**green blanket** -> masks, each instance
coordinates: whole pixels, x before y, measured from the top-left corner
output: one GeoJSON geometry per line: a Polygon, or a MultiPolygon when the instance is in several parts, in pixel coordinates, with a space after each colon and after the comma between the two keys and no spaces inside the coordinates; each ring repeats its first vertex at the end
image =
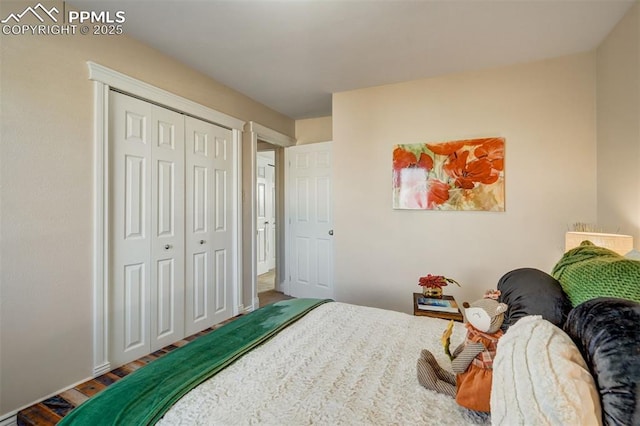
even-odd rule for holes
{"type": "Polygon", "coordinates": [[[247,352],[269,339],[316,307],[331,300],[305,299],[293,299],[268,305],[247,315],[241,317],[220,328],[177,349],[123,378],[72,411],[62,419],[59,425],[144,425],[156,423],[172,405],[193,388],[213,376],[247,352]]]}
{"type": "Polygon", "coordinates": [[[588,300],[600,297],[616,297],[635,301],[640,303],[640,261],[628,259],[608,249],[593,245],[590,241],[585,241],[579,246],[566,252],[554,268],[552,272],[553,277],[558,280],[574,307],[588,300]]]}

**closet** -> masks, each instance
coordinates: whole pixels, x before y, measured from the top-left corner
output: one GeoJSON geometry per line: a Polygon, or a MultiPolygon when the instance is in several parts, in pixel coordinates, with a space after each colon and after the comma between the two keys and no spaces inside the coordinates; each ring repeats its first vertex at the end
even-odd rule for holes
{"type": "Polygon", "coordinates": [[[109,355],[112,368],[122,365],[211,326],[232,316],[233,287],[236,279],[233,275],[235,212],[233,205],[235,155],[231,130],[174,111],[112,90],[109,94],[109,222],[109,355]]]}

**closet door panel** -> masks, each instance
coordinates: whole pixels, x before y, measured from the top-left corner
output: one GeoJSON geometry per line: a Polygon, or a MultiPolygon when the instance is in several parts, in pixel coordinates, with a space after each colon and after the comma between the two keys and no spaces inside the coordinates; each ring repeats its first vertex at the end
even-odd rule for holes
{"type": "Polygon", "coordinates": [[[232,270],[233,232],[232,220],[235,210],[232,204],[234,162],[231,131],[214,126],[215,151],[214,156],[214,195],[215,227],[214,231],[213,248],[215,255],[215,291],[213,303],[215,311],[215,321],[220,322],[232,316],[232,300],[233,278],[230,272],[232,270]]]}
{"type": "Polygon", "coordinates": [[[215,251],[215,261],[214,265],[215,271],[215,286],[214,286],[216,293],[214,298],[215,312],[218,315],[228,310],[227,297],[227,290],[228,292],[227,284],[228,280],[227,267],[228,263],[227,258],[227,249],[220,249],[215,251]]]}
{"type": "Polygon", "coordinates": [[[229,273],[232,259],[228,252],[232,249],[230,218],[234,209],[231,204],[233,187],[233,183],[229,176],[233,176],[232,131],[186,116],[186,208],[187,212],[186,227],[186,305],[185,325],[187,334],[194,334],[232,316],[232,292],[233,278],[229,273]]]}
{"type": "Polygon", "coordinates": [[[211,263],[211,246],[212,232],[211,215],[213,204],[210,193],[212,180],[212,142],[208,123],[203,122],[186,117],[185,121],[186,153],[186,233],[185,237],[187,265],[186,270],[185,293],[185,326],[187,335],[194,334],[213,325],[209,298],[209,294],[213,279],[211,263]]]}
{"type": "Polygon", "coordinates": [[[194,324],[195,323],[206,321],[208,312],[207,298],[208,282],[208,254],[205,250],[204,252],[197,252],[193,254],[193,287],[192,302],[193,310],[192,315],[194,324]]]}
{"type": "Polygon", "coordinates": [[[230,318],[233,313],[233,288],[237,279],[234,273],[236,217],[234,192],[236,188],[235,149],[231,131],[119,93],[111,92],[109,96],[109,254],[109,345],[111,367],[117,367],[230,318]]]}
{"type": "Polygon", "coordinates": [[[110,158],[112,178],[110,184],[110,224],[111,236],[109,253],[111,261],[109,289],[110,313],[110,339],[111,365],[116,367],[145,355],[149,352],[149,331],[148,327],[150,275],[151,215],[151,145],[152,106],[142,101],[112,92],[110,96],[110,158]]]}
{"type": "Polygon", "coordinates": [[[150,318],[151,352],[184,338],[184,147],[184,118],[181,114],[156,106],[152,106],[152,165],[151,187],[152,195],[152,231],[151,246],[152,270],[150,292],[150,318]]]}
{"type": "Polygon", "coordinates": [[[110,216],[111,232],[110,325],[110,356],[113,366],[122,365],[183,338],[184,328],[184,117],[180,114],[123,94],[110,92],[110,157],[111,169],[110,216]]]}

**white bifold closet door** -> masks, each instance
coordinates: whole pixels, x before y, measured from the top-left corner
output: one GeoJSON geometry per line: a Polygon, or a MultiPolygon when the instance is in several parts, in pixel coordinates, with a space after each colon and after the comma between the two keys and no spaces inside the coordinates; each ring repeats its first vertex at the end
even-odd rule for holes
{"type": "Polygon", "coordinates": [[[232,276],[233,224],[235,210],[232,205],[234,151],[231,131],[190,117],[186,117],[186,211],[186,312],[185,328],[188,336],[232,317],[232,288],[227,283],[234,281],[232,276]]]}
{"type": "Polygon", "coordinates": [[[234,210],[232,206],[234,154],[231,131],[120,93],[111,92],[109,97],[110,177],[110,210],[109,349],[111,366],[116,367],[136,359],[231,317],[234,279],[232,265],[234,210]]]}
{"type": "Polygon", "coordinates": [[[110,284],[111,364],[117,366],[145,355],[184,337],[184,117],[180,114],[122,94],[110,92],[111,181],[110,212],[111,233],[110,244],[111,265],[110,284]]]}

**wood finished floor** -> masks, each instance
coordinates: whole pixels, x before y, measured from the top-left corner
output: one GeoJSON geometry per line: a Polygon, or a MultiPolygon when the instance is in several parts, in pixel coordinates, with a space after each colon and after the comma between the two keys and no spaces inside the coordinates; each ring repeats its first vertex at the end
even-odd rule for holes
{"type": "MultiPolygon", "coordinates": [[[[55,425],[74,408],[102,390],[141,367],[190,342],[215,330],[239,317],[237,316],[175,343],[144,357],[115,369],[107,373],[69,389],[61,393],[20,411],[17,417],[17,424],[21,426],[28,426],[33,425],[44,426],[55,425]]],[[[260,307],[282,300],[292,299],[292,298],[274,290],[259,293],[260,307]]]]}
{"type": "Polygon", "coordinates": [[[265,273],[257,276],[257,290],[259,294],[267,291],[275,289],[275,268],[265,273]]]}

